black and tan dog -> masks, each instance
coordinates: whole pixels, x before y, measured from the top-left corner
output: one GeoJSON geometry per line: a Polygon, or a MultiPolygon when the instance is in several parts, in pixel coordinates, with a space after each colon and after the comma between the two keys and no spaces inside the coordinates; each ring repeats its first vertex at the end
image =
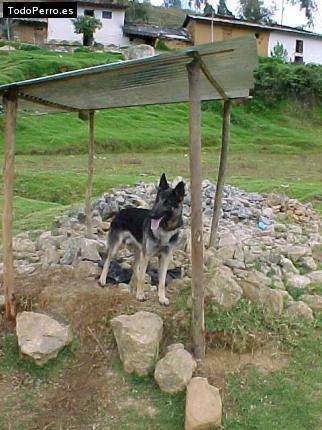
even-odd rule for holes
{"type": "Polygon", "coordinates": [[[151,210],[132,207],[125,208],[118,213],[112,221],[107,240],[107,257],[99,281],[102,286],[106,285],[106,280],[111,260],[122,243],[130,246],[134,251],[134,264],[131,282],[132,287],[137,288],[136,296],[138,300],[145,300],[144,287],[144,280],[147,267],[150,257],[155,256],[159,256],[159,285],[158,292],[159,302],[164,305],[168,305],[169,301],[166,296],[165,291],[165,283],[167,271],[172,254],[172,250],[177,242],[179,235],[179,230],[183,224],[182,213],[185,190],[185,185],[183,181],[179,182],[175,188],[169,187],[164,173],[160,179],[159,186],[155,202],[151,210]]]}

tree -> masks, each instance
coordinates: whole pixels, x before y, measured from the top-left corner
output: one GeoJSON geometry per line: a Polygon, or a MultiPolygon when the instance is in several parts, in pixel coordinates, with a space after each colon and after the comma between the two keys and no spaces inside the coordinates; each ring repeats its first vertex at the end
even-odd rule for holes
{"type": "Polygon", "coordinates": [[[286,0],[289,2],[293,4],[294,5],[299,5],[301,10],[304,9],[308,24],[313,26],[313,20],[314,12],[316,12],[317,8],[317,4],[316,0],[286,0]]]}
{"type": "Polygon", "coordinates": [[[288,53],[286,49],[284,47],[282,43],[276,42],[278,43],[274,46],[272,51],[271,52],[271,56],[280,60],[284,63],[286,63],[288,58],[288,53]]]}
{"type": "Polygon", "coordinates": [[[239,0],[240,5],[239,8],[239,17],[246,20],[263,23],[271,23],[272,19],[273,11],[275,11],[271,8],[264,7],[264,0],[239,0]]]}
{"type": "Polygon", "coordinates": [[[204,12],[204,16],[209,17],[213,16],[214,14],[215,16],[215,11],[212,5],[211,5],[207,2],[205,3],[204,12]]]}
{"type": "Polygon", "coordinates": [[[94,36],[93,36],[96,31],[97,30],[102,28],[102,22],[98,19],[92,16],[86,15],[82,15],[84,16],[80,16],[77,18],[72,20],[75,29],[75,33],[79,34],[83,34],[83,45],[86,46],[92,46],[94,41],[94,36]]]}
{"type": "Polygon", "coordinates": [[[126,8],[125,17],[125,21],[128,22],[133,22],[148,23],[149,21],[150,13],[150,9],[151,5],[149,0],[145,0],[142,2],[137,1],[139,0],[130,0],[129,3],[127,10],[126,8]]]}
{"type": "Polygon", "coordinates": [[[233,13],[229,10],[226,4],[225,0],[219,0],[219,2],[217,10],[217,14],[223,16],[227,16],[234,17],[233,13]]]}
{"type": "Polygon", "coordinates": [[[164,7],[167,8],[174,7],[181,8],[182,4],[181,5],[181,0],[164,0],[164,7]]]}

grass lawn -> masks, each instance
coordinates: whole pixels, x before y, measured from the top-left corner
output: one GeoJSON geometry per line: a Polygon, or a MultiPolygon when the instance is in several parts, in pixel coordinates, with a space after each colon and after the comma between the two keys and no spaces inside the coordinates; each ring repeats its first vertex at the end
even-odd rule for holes
{"type": "Polygon", "coordinates": [[[123,58],[122,54],[107,52],[102,53],[92,52],[80,52],[72,53],[47,51],[42,49],[37,49],[30,51],[17,50],[15,51],[0,51],[0,85],[6,84],[14,81],[18,81],[67,71],[80,68],[93,66],[119,60],[123,58]]]}
{"type": "MultiPolygon", "coordinates": [[[[15,230],[19,231],[50,226],[52,219],[69,205],[83,204],[87,174],[87,157],[83,155],[69,156],[59,155],[55,156],[23,155],[16,157],[16,171],[14,211],[15,225],[15,230]]],[[[298,198],[303,201],[311,201],[318,210],[322,210],[322,169],[319,154],[297,155],[242,153],[236,152],[232,149],[229,160],[227,174],[227,183],[236,184],[250,191],[268,192],[274,190],[284,192],[290,196],[298,198]]],[[[97,154],[95,161],[95,169],[93,195],[98,196],[114,187],[126,184],[133,184],[139,180],[149,181],[157,179],[163,171],[170,177],[182,175],[189,181],[188,156],[187,152],[179,151],[174,155],[171,151],[163,153],[152,153],[97,154]]],[[[217,175],[219,153],[205,149],[202,156],[203,164],[203,177],[215,180],[217,175]]],[[[3,202],[0,196],[0,209],[3,202]]]]}
{"type": "MultiPolygon", "coordinates": [[[[100,153],[110,152],[147,151],[174,151],[187,149],[188,135],[188,104],[168,105],[113,109],[97,112],[95,118],[95,135],[96,151],[100,153]]],[[[316,152],[321,150],[322,134],[322,113],[321,109],[306,114],[290,105],[278,106],[274,110],[252,111],[254,107],[250,104],[234,107],[232,116],[231,143],[233,151],[290,154],[316,152]]],[[[87,153],[88,122],[80,120],[76,114],[59,114],[35,115],[19,114],[17,126],[17,154],[66,154],[87,153]]],[[[221,103],[216,103],[211,110],[204,110],[202,116],[202,140],[204,148],[219,148],[222,122],[221,103]]],[[[0,130],[3,126],[3,116],[0,114],[0,130]]],[[[4,140],[1,132],[0,143],[4,140]]]]}

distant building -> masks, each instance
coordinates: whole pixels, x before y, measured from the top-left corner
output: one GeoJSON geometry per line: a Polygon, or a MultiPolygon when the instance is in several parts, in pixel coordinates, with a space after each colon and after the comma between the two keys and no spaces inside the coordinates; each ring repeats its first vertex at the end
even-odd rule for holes
{"type": "Polygon", "coordinates": [[[215,42],[252,34],[256,37],[258,54],[264,56],[270,56],[273,49],[279,42],[287,51],[287,60],[292,62],[303,63],[311,63],[322,64],[322,35],[297,28],[278,25],[267,25],[251,22],[229,17],[218,16],[210,17],[197,16],[187,15],[183,25],[191,33],[193,44],[200,44],[213,41],[215,42]]]}
{"type": "Polygon", "coordinates": [[[179,28],[177,29],[160,26],[146,24],[126,23],[123,28],[124,36],[127,36],[130,44],[147,44],[156,47],[159,41],[161,41],[169,48],[176,48],[192,44],[192,39],[190,34],[188,30],[184,28],[179,28]]]}
{"type": "MultiPolygon", "coordinates": [[[[77,5],[78,16],[85,15],[94,16],[102,21],[102,29],[96,31],[94,36],[96,42],[101,43],[105,45],[112,44],[119,46],[126,44],[127,40],[123,35],[123,29],[125,14],[125,10],[128,4],[127,0],[90,0],[86,1],[78,0],[77,5]]],[[[74,30],[74,26],[72,22],[69,18],[48,18],[48,40],[82,41],[82,35],[75,34],[74,30]]]]}
{"type": "MultiPolygon", "coordinates": [[[[125,11],[129,0],[77,0],[77,16],[86,15],[94,16],[102,21],[102,28],[94,33],[95,41],[107,45],[113,44],[119,46],[128,43],[128,39],[123,36],[123,31],[125,11]]],[[[70,18],[57,18],[37,19],[28,18],[24,19],[11,19],[11,33],[10,37],[14,40],[31,43],[40,44],[50,41],[65,41],[72,42],[77,41],[82,42],[82,35],[74,33],[74,26],[70,18]]],[[[3,12],[0,8],[0,18],[3,12]]],[[[30,1],[28,0],[23,3],[30,1]]]]}

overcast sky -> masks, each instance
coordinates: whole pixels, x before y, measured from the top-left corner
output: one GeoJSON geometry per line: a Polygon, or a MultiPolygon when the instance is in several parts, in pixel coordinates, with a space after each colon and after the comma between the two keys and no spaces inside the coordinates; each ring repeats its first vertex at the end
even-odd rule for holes
{"type": "MultiPolygon", "coordinates": [[[[285,25],[294,26],[305,25],[306,23],[305,12],[300,10],[299,6],[293,6],[285,1],[285,6],[283,24],[285,25]]],[[[315,19],[314,28],[310,28],[306,27],[306,29],[316,31],[314,32],[322,33],[322,0],[317,0],[319,10],[315,14],[315,19]]],[[[281,8],[282,0],[275,0],[275,2],[270,0],[264,0],[266,6],[270,7],[275,4],[277,9],[275,13],[274,18],[278,23],[281,23],[281,8]]],[[[238,6],[238,0],[226,0],[227,7],[235,14],[237,14],[238,6]]],[[[152,4],[159,5],[163,5],[163,0],[151,0],[152,4]]],[[[207,0],[216,8],[219,0],[207,0]]]]}

